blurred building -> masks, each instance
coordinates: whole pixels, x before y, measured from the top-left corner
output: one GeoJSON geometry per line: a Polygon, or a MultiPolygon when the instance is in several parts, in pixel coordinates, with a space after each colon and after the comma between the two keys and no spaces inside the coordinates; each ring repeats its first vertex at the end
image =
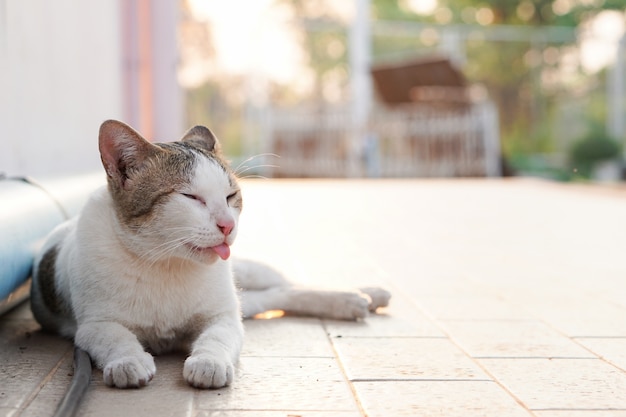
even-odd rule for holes
{"type": "Polygon", "coordinates": [[[359,131],[354,131],[349,108],[336,108],[273,110],[270,116],[267,152],[281,155],[273,174],[277,176],[331,177],[354,176],[389,177],[476,177],[501,175],[498,117],[495,106],[487,99],[486,94],[472,94],[464,75],[446,58],[440,55],[372,67],[371,73],[376,93],[376,97],[365,126],[359,131]]]}
{"type": "Polygon", "coordinates": [[[97,139],[99,124],[106,119],[115,118],[126,122],[151,139],[174,141],[182,132],[182,97],[177,80],[177,36],[178,2],[167,0],[96,0],[92,1],[70,0],[5,0],[0,3],[0,171],[12,175],[30,175],[38,177],[81,173],[100,169],[97,139]]]}

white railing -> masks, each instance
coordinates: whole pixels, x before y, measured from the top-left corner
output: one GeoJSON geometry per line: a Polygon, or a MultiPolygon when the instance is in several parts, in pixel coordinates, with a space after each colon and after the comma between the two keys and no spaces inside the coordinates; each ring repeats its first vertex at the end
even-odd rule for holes
{"type": "Polygon", "coordinates": [[[452,110],[434,110],[420,106],[408,106],[392,109],[377,109],[371,115],[368,131],[362,134],[352,132],[349,113],[345,109],[319,112],[272,110],[267,124],[268,132],[264,151],[281,156],[270,175],[284,177],[344,177],[350,175],[380,177],[445,177],[500,176],[500,153],[497,116],[495,109],[490,103],[486,102],[452,110]]]}

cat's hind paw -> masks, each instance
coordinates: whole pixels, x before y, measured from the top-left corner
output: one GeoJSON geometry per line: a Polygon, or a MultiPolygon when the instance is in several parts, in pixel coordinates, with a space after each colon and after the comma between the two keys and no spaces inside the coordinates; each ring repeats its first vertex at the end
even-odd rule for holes
{"type": "Polygon", "coordinates": [[[154,360],[150,354],[146,353],[143,357],[126,357],[115,360],[106,364],[103,370],[103,378],[106,385],[119,388],[137,388],[146,386],[153,377],[156,371],[154,360]]]}
{"type": "Polygon", "coordinates": [[[220,388],[231,384],[234,377],[234,366],[230,360],[222,360],[210,355],[195,355],[186,359],[183,370],[183,376],[190,386],[203,389],[212,388],[220,388]]]}
{"type": "Polygon", "coordinates": [[[340,292],[335,294],[331,309],[325,316],[332,319],[343,320],[354,320],[366,318],[368,314],[368,307],[372,301],[366,293],[361,293],[354,291],[356,292],[340,292]]]}
{"type": "Polygon", "coordinates": [[[366,294],[371,298],[371,302],[369,305],[369,311],[374,312],[380,307],[387,307],[391,298],[391,293],[384,289],[377,287],[366,287],[358,289],[363,293],[366,294]]]}

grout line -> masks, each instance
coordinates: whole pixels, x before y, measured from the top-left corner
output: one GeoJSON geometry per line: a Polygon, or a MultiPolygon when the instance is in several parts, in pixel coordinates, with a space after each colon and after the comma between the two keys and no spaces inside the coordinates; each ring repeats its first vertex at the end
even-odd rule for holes
{"type": "MultiPolygon", "coordinates": [[[[611,366],[624,373],[626,373],[626,368],[623,367],[613,362],[607,358],[595,352],[590,348],[585,345],[582,341],[577,339],[595,338],[597,337],[571,336],[567,334],[567,333],[551,323],[550,321],[542,320],[548,327],[559,334],[585,350],[594,356],[594,358],[599,360],[611,366]]],[[[614,337],[617,339],[621,339],[623,337],[614,337]]],[[[602,338],[601,336],[596,338],[602,338]]]]}
{"type": "Polygon", "coordinates": [[[350,335],[344,336],[342,335],[338,336],[328,335],[332,339],[382,339],[386,340],[393,339],[448,339],[444,336],[381,336],[366,336],[356,335],[354,336],[350,335]]]}
{"type": "Polygon", "coordinates": [[[357,393],[356,388],[348,376],[346,369],[339,355],[335,345],[326,326],[325,320],[320,320],[320,323],[325,333],[328,341],[334,354],[334,359],[336,363],[337,363],[346,383],[347,383],[357,407],[362,416],[367,417],[368,415],[357,393]]]}
{"type": "Polygon", "coordinates": [[[337,357],[333,356],[299,356],[277,355],[242,355],[239,357],[246,358],[284,358],[307,359],[334,359],[337,357]]]}
{"type": "Polygon", "coordinates": [[[517,403],[521,407],[533,416],[535,415],[529,407],[516,395],[509,389],[477,359],[470,355],[468,351],[461,346],[461,344],[454,339],[448,330],[442,324],[439,320],[434,318],[428,311],[421,307],[416,300],[411,299],[410,301],[418,311],[419,311],[431,321],[433,325],[437,327],[447,338],[453,345],[459,349],[462,353],[485,373],[495,383],[517,403]]]}
{"type": "MultiPolygon", "coordinates": [[[[607,358],[597,353],[585,345],[583,343],[580,339],[600,339],[604,338],[619,339],[626,338],[626,336],[574,336],[569,334],[558,326],[554,324],[550,321],[539,315],[528,306],[515,300],[511,300],[511,297],[507,295],[503,295],[505,301],[516,306],[526,312],[532,315],[536,319],[561,336],[567,339],[588,352],[597,359],[617,369],[622,372],[626,373],[626,368],[613,362],[607,358]]],[[[604,297],[601,297],[597,292],[591,294],[591,298],[607,301],[604,297]]],[[[609,299],[608,302],[623,309],[624,306],[609,299]]],[[[498,290],[494,290],[496,294],[502,295],[498,290]]]]}
{"type": "MultiPolygon", "coordinates": [[[[24,401],[19,407],[14,417],[19,417],[32,403],[39,394],[44,387],[49,383],[68,356],[73,355],[73,344],[71,344],[57,362],[50,370],[46,376],[42,379],[38,385],[24,401]]],[[[54,405],[57,407],[58,403],[54,405]]]]}
{"type": "Polygon", "coordinates": [[[518,319],[510,318],[512,319],[505,318],[497,318],[493,319],[485,318],[455,318],[437,317],[433,317],[435,320],[447,322],[447,321],[460,322],[516,322],[529,323],[527,322],[536,323],[542,323],[542,321],[538,319],[532,318],[516,318],[518,319]]]}
{"type": "Polygon", "coordinates": [[[488,379],[472,379],[468,378],[462,379],[444,379],[430,378],[356,378],[349,381],[358,383],[365,382],[483,382],[496,383],[492,380],[488,379]]]}
{"type": "Polygon", "coordinates": [[[582,357],[560,356],[473,356],[473,358],[480,360],[488,359],[489,360],[508,360],[512,359],[519,360],[531,360],[535,359],[558,360],[600,360],[597,356],[582,357]]]}
{"type": "Polygon", "coordinates": [[[245,412],[246,414],[250,412],[272,412],[274,415],[276,412],[287,413],[299,413],[297,414],[287,414],[286,417],[302,417],[311,413],[312,412],[317,412],[325,414],[336,413],[353,413],[353,410],[341,409],[319,409],[315,408],[307,409],[279,408],[217,408],[207,409],[203,408],[198,410],[199,411],[236,412],[245,412]]]}
{"type": "Polygon", "coordinates": [[[534,408],[531,410],[536,411],[626,411],[626,408],[534,408]]]}
{"type": "Polygon", "coordinates": [[[573,339],[626,339],[626,336],[567,336],[573,339]]]}

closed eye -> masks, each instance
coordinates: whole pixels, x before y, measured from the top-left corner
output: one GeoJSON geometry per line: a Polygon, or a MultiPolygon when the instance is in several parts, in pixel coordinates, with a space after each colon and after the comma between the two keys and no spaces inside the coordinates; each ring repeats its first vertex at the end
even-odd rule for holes
{"type": "Polygon", "coordinates": [[[180,194],[187,198],[193,200],[195,200],[203,204],[205,204],[204,200],[200,197],[196,195],[192,194],[184,193],[182,193],[180,194]]]}
{"type": "Polygon", "coordinates": [[[227,199],[227,203],[228,202],[233,198],[237,196],[238,192],[239,191],[236,191],[228,195],[226,199],[227,199]]]}

